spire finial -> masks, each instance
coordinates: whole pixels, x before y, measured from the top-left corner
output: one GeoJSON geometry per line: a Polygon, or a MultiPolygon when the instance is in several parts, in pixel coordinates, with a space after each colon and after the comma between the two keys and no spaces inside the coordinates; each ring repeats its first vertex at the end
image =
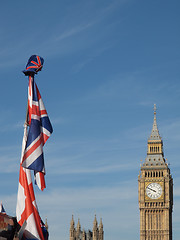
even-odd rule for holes
{"type": "Polygon", "coordinates": [[[156,118],[156,113],[157,107],[156,109],[156,104],[154,104],[154,118],[156,118]]]}

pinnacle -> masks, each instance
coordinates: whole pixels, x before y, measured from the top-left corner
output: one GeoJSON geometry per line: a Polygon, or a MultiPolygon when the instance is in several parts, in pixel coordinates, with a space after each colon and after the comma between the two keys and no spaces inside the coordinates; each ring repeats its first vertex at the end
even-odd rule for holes
{"type": "Polygon", "coordinates": [[[154,116],[153,127],[151,133],[151,134],[148,140],[161,140],[161,139],[158,129],[156,119],[156,104],[154,104],[154,116]]]}

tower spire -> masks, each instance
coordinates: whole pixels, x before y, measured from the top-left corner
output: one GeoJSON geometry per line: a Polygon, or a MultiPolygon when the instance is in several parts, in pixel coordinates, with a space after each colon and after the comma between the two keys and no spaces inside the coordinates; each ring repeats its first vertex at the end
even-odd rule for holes
{"type": "Polygon", "coordinates": [[[98,223],[96,217],[96,213],[95,216],[93,224],[93,240],[98,240],[99,231],[98,228],[98,223]]]}
{"type": "Polygon", "coordinates": [[[74,225],[75,225],[73,216],[72,214],[72,218],[70,224],[70,240],[74,240],[75,238],[75,233],[76,233],[74,225]]]}
{"type": "Polygon", "coordinates": [[[156,109],[156,104],[154,104],[154,118],[153,125],[152,129],[151,134],[148,140],[161,140],[161,138],[158,130],[156,118],[156,113],[157,107],[156,109]]]}
{"type": "Polygon", "coordinates": [[[146,159],[141,168],[147,167],[151,166],[151,168],[155,166],[163,167],[167,167],[165,163],[166,163],[164,158],[163,147],[163,142],[160,136],[157,125],[156,118],[156,110],[157,112],[156,104],[154,104],[154,116],[153,125],[150,137],[148,139],[148,146],[147,155],[146,159]]]}

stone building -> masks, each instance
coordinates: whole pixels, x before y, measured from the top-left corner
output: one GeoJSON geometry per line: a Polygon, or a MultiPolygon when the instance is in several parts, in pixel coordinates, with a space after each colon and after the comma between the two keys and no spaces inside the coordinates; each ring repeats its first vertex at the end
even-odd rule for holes
{"type": "Polygon", "coordinates": [[[161,138],[157,127],[156,116],[156,105],[154,108],[154,119],[152,131],[148,141],[147,156],[144,162],[141,166],[140,173],[138,178],[139,186],[139,198],[140,220],[140,240],[172,240],[172,220],[173,198],[173,180],[171,175],[169,166],[167,162],[164,157],[163,142],[161,138]]]}
{"type": "Polygon", "coordinates": [[[91,232],[91,230],[86,231],[84,230],[85,229],[81,230],[80,220],[78,218],[78,222],[76,228],[74,222],[73,215],[72,217],[70,225],[70,240],[104,240],[104,235],[102,219],[100,219],[99,227],[98,224],[96,217],[96,214],[94,220],[93,224],[93,228],[91,232]]]}

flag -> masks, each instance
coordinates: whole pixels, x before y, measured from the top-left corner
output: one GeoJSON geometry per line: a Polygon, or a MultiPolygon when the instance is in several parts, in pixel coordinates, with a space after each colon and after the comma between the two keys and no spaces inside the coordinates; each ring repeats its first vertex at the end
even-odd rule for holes
{"type": "Polygon", "coordinates": [[[45,143],[50,136],[53,130],[48,116],[39,91],[33,76],[29,76],[28,99],[28,120],[29,130],[25,149],[24,154],[22,160],[22,167],[33,170],[35,171],[35,175],[36,183],[42,191],[45,187],[45,179],[44,181],[45,169],[44,162],[43,147],[45,143]]]}
{"type": "MultiPolygon", "coordinates": [[[[31,176],[31,172],[29,169],[23,168],[21,164],[20,166],[19,183],[18,189],[17,202],[16,211],[16,215],[18,223],[22,226],[24,225],[23,238],[23,239],[44,240],[43,234],[41,226],[41,219],[38,211],[34,192],[32,180],[31,176]]],[[[24,154],[27,138],[27,125],[25,125],[24,132],[24,134],[22,146],[22,154],[21,161],[22,159],[24,154]]]]}
{"type": "Polygon", "coordinates": [[[3,206],[2,202],[1,201],[0,208],[0,213],[6,214],[6,212],[3,206]]]}
{"type": "Polygon", "coordinates": [[[26,66],[26,70],[23,71],[25,75],[29,75],[28,102],[27,115],[24,127],[24,135],[22,145],[22,149],[20,167],[19,182],[17,200],[16,212],[17,220],[21,227],[22,240],[45,240],[43,234],[41,220],[37,206],[35,197],[31,175],[31,170],[34,170],[36,178],[36,182],[42,191],[45,187],[45,182],[44,178],[45,172],[44,160],[43,151],[43,147],[45,143],[51,134],[53,130],[41,97],[40,93],[34,80],[34,76],[37,72],[41,70],[44,60],[40,56],[34,55],[30,57],[26,66]]]}
{"type": "Polygon", "coordinates": [[[36,202],[33,186],[31,175],[31,170],[34,170],[36,178],[36,182],[42,191],[45,187],[45,182],[44,178],[45,172],[44,160],[43,151],[43,147],[45,143],[51,134],[53,130],[41,97],[40,93],[34,80],[34,76],[37,72],[41,70],[43,65],[44,59],[36,55],[32,55],[29,59],[25,69],[24,74],[29,76],[28,97],[28,102],[27,115],[24,127],[24,135],[22,145],[22,149],[20,167],[19,182],[17,200],[16,212],[17,220],[21,227],[22,240],[45,240],[43,235],[41,219],[39,213],[36,202]]]}

